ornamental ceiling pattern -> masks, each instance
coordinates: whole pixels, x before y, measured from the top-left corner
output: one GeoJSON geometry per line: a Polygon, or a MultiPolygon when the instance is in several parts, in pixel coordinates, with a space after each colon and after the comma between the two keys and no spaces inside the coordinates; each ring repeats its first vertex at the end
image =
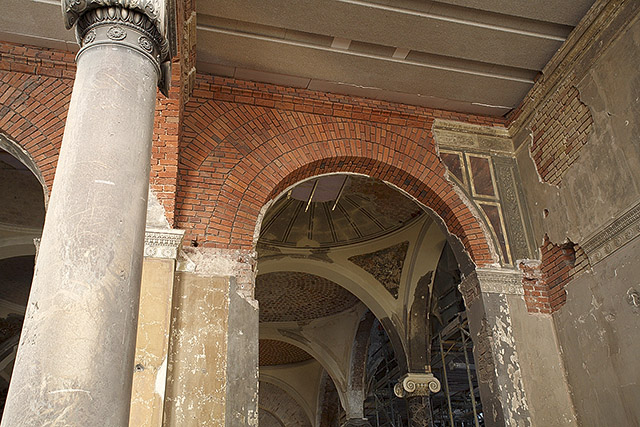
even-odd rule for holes
{"type": "Polygon", "coordinates": [[[397,298],[403,266],[409,245],[409,241],[406,241],[378,251],[350,257],[348,260],[366,271],[370,274],[385,287],[394,298],[397,298]]]}
{"type": "Polygon", "coordinates": [[[298,347],[282,341],[265,339],[261,339],[259,342],[259,366],[270,366],[283,365],[302,362],[312,359],[310,355],[298,347]]]}
{"type": "Polygon", "coordinates": [[[307,321],[337,314],[355,306],[359,302],[358,298],[337,284],[324,278],[306,273],[281,271],[263,274],[256,277],[256,284],[255,297],[259,301],[261,322],[307,321]]]}
{"type": "Polygon", "coordinates": [[[274,203],[265,216],[259,242],[277,246],[311,248],[340,246],[365,241],[388,234],[405,226],[425,213],[420,206],[398,191],[381,181],[368,177],[342,174],[325,176],[302,182],[274,203]]]}

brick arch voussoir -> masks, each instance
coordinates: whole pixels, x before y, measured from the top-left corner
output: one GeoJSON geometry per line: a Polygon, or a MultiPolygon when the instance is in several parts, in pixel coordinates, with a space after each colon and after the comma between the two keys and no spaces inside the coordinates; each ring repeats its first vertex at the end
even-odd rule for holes
{"type": "Polygon", "coordinates": [[[13,94],[2,107],[3,111],[3,118],[0,122],[0,131],[29,154],[39,171],[49,192],[51,191],[53,180],[58,159],[71,92],[71,85],[49,78],[28,76],[23,79],[0,85],[0,92],[4,93],[11,89],[13,94]]]}
{"type": "Polygon", "coordinates": [[[367,175],[390,183],[402,190],[430,209],[443,220],[449,232],[457,237],[462,243],[472,259],[478,265],[484,265],[493,262],[487,240],[477,219],[459,197],[450,184],[434,172],[429,173],[421,180],[407,171],[373,158],[353,156],[335,156],[311,161],[292,171],[267,193],[254,194],[250,197],[243,197],[230,208],[243,213],[242,218],[237,216],[228,235],[230,246],[248,249],[254,245],[254,230],[262,206],[282,193],[288,187],[300,181],[314,176],[331,173],[351,173],[367,175]]]}

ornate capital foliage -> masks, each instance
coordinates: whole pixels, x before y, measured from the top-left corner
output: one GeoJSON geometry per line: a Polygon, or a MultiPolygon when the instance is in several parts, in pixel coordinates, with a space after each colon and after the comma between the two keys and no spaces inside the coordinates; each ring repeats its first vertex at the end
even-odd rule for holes
{"type": "Polygon", "coordinates": [[[146,230],[145,234],[144,257],[154,258],[177,259],[178,252],[181,245],[184,234],[184,230],[164,229],[160,230],[146,230]]]}
{"type": "Polygon", "coordinates": [[[175,8],[172,0],[62,0],[62,10],[66,28],[71,29],[75,24],[77,40],[81,47],[79,55],[88,48],[101,45],[112,44],[122,45],[137,51],[148,58],[156,67],[158,74],[158,86],[165,96],[168,92],[171,76],[170,66],[171,56],[176,54],[175,15],[175,8]]]}
{"type": "Polygon", "coordinates": [[[431,373],[408,373],[399,379],[398,383],[395,384],[394,389],[394,394],[400,398],[408,398],[418,396],[427,396],[431,393],[436,393],[440,391],[441,385],[438,379],[431,373]]]}

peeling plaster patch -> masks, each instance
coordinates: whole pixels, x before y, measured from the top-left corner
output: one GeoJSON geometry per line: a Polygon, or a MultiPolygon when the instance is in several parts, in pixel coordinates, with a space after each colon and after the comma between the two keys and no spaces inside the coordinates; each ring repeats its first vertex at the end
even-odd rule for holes
{"type": "Polygon", "coordinates": [[[146,220],[146,228],[152,228],[167,229],[172,228],[166,218],[166,213],[164,208],[157,198],[154,192],[149,188],[148,194],[148,198],[146,220]]]}
{"type": "Polygon", "coordinates": [[[495,372],[504,412],[505,424],[511,426],[531,426],[531,420],[529,414],[528,404],[524,390],[521,371],[515,345],[510,319],[510,314],[506,298],[501,294],[498,298],[499,315],[492,319],[493,323],[490,327],[490,338],[495,366],[495,372]]]}
{"type": "Polygon", "coordinates": [[[254,294],[255,277],[256,255],[256,251],[227,249],[183,247],[178,257],[176,271],[190,272],[202,277],[235,277],[237,285],[237,293],[257,310],[258,306],[257,301],[253,298],[254,294]]]}
{"type": "Polygon", "coordinates": [[[385,287],[394,298],[397,298],[401,275],[409,245],[409,241],[406,241],[378,251],[350,257],[348,260],[366,271],[385,287]]]}
{"type": "Polygon", "coordinates": [[[164,399],[166,383],[167,367],[167,358],[166,355],[163,361],[156,374],[155,389],[155,393],[159,395],[163,399],[164,399]]]}

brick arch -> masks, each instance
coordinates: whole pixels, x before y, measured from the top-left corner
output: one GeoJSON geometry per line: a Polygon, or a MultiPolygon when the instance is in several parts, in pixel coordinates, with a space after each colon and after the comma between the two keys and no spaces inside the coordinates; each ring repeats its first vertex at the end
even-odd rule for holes
{"type": "Polygon", "coordinates": [[[0,72],[0,94],[4,95],[2,105],[0,105],[0,131],[26,151],[33,160],[40,173],[49,192],[52,184],[59,153],[72,87],[73,80],[10,72],[0,72]]]}
{"type": "Polygon", "coordinates": [[[178,196],[179,226],[188,230],[191,238],[206,246],[251,249],[255,242],[255,228],[263,206],[289,186],[303,179],[320,174],[343,172],[359,173],[383,180],[398,187],[432,210],[443,219],[449,231],[460,239],[476,264],[483,265],[493,262],[488,242],[476,217],[445,178],[445,168],[436,153],[430,127],[409,127],[248,105],[209,100],[194,108],[190,108],[186,119],[180,170],[180,190],[178,196]]]}

